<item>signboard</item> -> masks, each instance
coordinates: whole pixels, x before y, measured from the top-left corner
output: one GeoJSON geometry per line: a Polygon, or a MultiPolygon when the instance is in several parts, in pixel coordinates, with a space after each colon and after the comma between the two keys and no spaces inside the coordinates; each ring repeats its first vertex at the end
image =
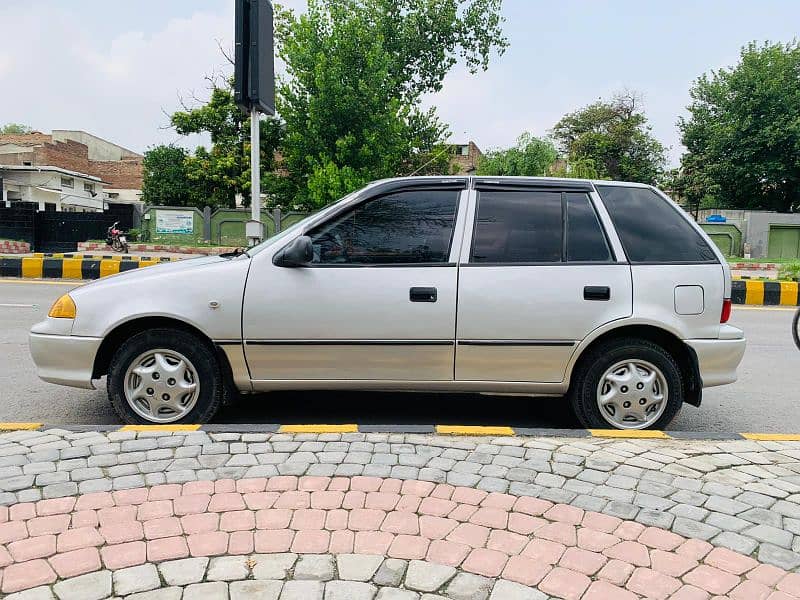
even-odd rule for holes
{"type": "Polygon", "coordinates": [[[156,233],[161,234],[193,234],[193,229],[194,211],[171,211],[156,210],[156,233]]]}
{"type": "Polygon", "coordinates": [[[707,223],[724,223],[728,220],[725,216],[716,214],[712,214],[707,217],[706,220],[707,223]]]}
{"type": "Polygon", "coordinates": [[[255,107],[264,114],[271,115],[275,114],[273,15],[273,8],[270,0],[236,0],[235,9],[235,58],[234,81],[234,98],[238,106],[247,113],[255,107]]]}

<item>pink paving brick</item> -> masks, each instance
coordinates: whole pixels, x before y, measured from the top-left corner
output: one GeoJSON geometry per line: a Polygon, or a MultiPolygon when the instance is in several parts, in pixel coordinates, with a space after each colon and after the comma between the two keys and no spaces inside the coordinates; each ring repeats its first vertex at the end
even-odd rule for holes
{"type": "Polygon", "coordinates": [[[358,554],[374,554],[376,555],[385,554],[394,539],[394,535],[387,532],[373,531],[364,531],[355,533],[354,552],[358,554]]]}
{"type": "Polygon", "coordinates": [[[449,518],[464,522],[468,521],[471,516],[478,510],[478,506],[475,506],[467,504],[460,504],[447,515],[449,518]]]}
{"type": "Polygon", "coordinates": [[[522,551],[529,541],[526,536],[503,530],[493,530],[490,534],[487,544],[487,548],[501,552],[509,556],[517,555],[522,551]]]}
{"type": "Polygon", "coordinates": [[[219,513],[203,513],[201,514],[193,514],[184,516],[180,519],[183,531],[187,534],[191,534],[217,530],[219,521],[219,513]]]}
{"type": "Polygon", "coordinates": [[[513,511],[533,516],[540,516],[542,515],[553,506],[553,503],[545,500],[529,497],[519,497],[516,501],[513,507],[513,511]]]}
{"type": "Polygon", "coordinates": [[[611,558],[615,558],[632,564],[641,567],[650,567],[650,559],[648,549],[643,545],[637,542],[629,541],[623,541],[605,550],[602,553],[611,558]]]}
{"type": "Polygon", "coordinates": [[[697,539],[689,539],[677,548],[676,552],[681,555],[691,558],[698,561],[708,554],[713,548],[711,544],[705,541],[697,539]]]}
{"type": "Polygon", "coordinates": [[[294,511],[289,528],[296,530],[320,530],[324,528],[326,517],[327,515],[326,511],[315,509],[304,509],[294,511]]]}
{"type": "Polygon", "coordinates": [[[469,522],[478,525],[480,525],[496,529],[506,529],[508,522],[508,514],[505,510],[489,507],[481,507],[470,517],[469,522]]]}
{"type": "Polygon", "coordinates": [[[800,597],[800,574],[796,573],[790,573],[785,576],[776,586],[778,590],[800,597]]]}
{"type": "Polygon", "coordinates": [[[256,527],[259,529],[284,529],[288,527],[291,521],[292,511],[284,509],[265,509],[256,512],[256,527]]]}
{"type": "Polygon", "coordinates": [[[590,551],[601,552],[606,549],[619,543],[621,539],[613,535],[599,531],[593,530],[582,527],[577,530],[577,543],[579,547],[590,551]]]}
{"type": "Polygon", "coordinates": [[[647,527],[638,538],[639,542],[649,547],[666,551],[672,551],[685,541],[683,537],[669,531],[660,528],[652,527],[647,527]]]}
{"type": "Polygon", "coordinates": [[[222,493],[216,493],[212,496],[207,509],[210,512],[223,512],[235,510],[242,510],[246,508],[241,494],[234,492],[224,492],[222,493]]]}
{"type": "Polygon", "coordinates": [[[713,549],[704,559],[704,562],[712,566],[736,575],[740,575],[755,568],[759,564],[756,560],[725,548],[718,547],[713,549]]]}
{"type": "Polygon", "coordinates": [[[430,495],[435,498],[450,499],[455,489],[455,487],[449,484],[441,483],[437,484],[433,491],[430,495]]]}
{"type": "Polygon", "coordinates": [[[567,600],[578,600],[589,586],[591,581],[588,577],[580,573],[559,567],[556,567],[547,574],[539,585],[539,589],[548,594],[567,600]]]}
{"type": "Polygon", "coordinates": [[[382,530],[397,534],[414,535],[418,535],[420,532],[419,518],[417,514],[408,512],[391,511],[387,514],[380,528],[382,530]]]}
{"type": "Polygon", "coordinates": [[[325,529],[332,531],[348,529],[349,512],[340,508],[339,510],[332,510],[327,512],[325,524],[325,529]]]}
{"type": "Polygon", "coordinates": [[[174,513],[172,500],[157,500],[143,503],[138,506],[137,520],[142,521],[173,516],[174,513]]]}
{"type": "Polygon", "coordinates": [[[412,480],[408,480],[403,482],[401,489],[401,493],[404,495],[408,495],[417,496],[423,498],[428,497],[436,487],[435,483],[423,481],[412,480]]]}
{"type": "Polygon", "coordinates": [[[333,531],[331,534],[330,544],[328,552],[334,554],[349,554],[354,552],[355,535],[353,532],[345,530],[333,531]]]}
{"type": "MultiPolygon", "coordinates": [[[[775,591],[769,596],[768,600],[795,600],[797,597],[793,595],[791,596],[783,592],[779,591],[775,591]]],[[[715,597],[711,600],[718,600],[718,597],[715,597]]]]}
{"type": "Polygon", "coordinates": [[[529,586],[533,586],[539,583],[542,579],[551,569],[551,565],[537,561],[533,559],[522,556],[511,556],[508,561],[502,573],[503,578],[529,586]]]}
{"type": "MultiPolygon", "coordinates": [[[[710,595],[706,592],[694,586],[688,585],[684,585],[670,597],[670,600],[708,600],[710,595]]],[[[723,599],[727,600],[727,598],[723,599]]]]}
{"type": "Polygon", "coordinates": [[[469,572],[488,577],[496,577],[501,574],[508,560],[508,556],[504,553],[493,550],[482,548],[478,548],[471,551],[471,552],[462,564],[461,568],[469,572]]]}
{"type": "Polygon", "coordinates": [[[228,554],[237,555],[251,554],[254,550],[254,536],[252,531],[236,531],[230,534],[228,549],[228,554]]]}
{"type": "Polygon", "coordinates": [[[102,508],[97,511],[98,519],[101,526],[119,524],[123,522],[130,522],[136,520],[137,510],[136,506],[122,506],[120,507],[102,508]]]}
{"type": "Polygon", "coordinates": [[[708,565],[700,565],[688,573],[683,578],[684,582],[694,585],[713,594],[726,594],[741,581],[737,576],[708,565]]]}
{"type": "Polygon", "coordinates": [[[327,490],[331,480],[331,477],[309,476],[302,476],[298,482],[298,489],[304,491],[320,491],[327,490]]]}
{"type": "Polygon", "coordinates": [[[368,509],[355,509],[350,512],[349,521],[349,529],[356,531],[373,531],[379,529],[386,515],[384,511],[368,509]]]}
{"type": "Polygon", "coordinates": [[[279,476],[270,478],[267,482],[266,491],[287,491],[296,490],[298,485],[298,478],[294,476],[279,476]]]}
{"type": "Polygon", "coordinates": [[[645,528],[645,526],[639,523],[631,521],[623,521],[613,533],[617,536],[625,540],[636,540],[641,535],[645,528]]]}
{"type": "Polygon", "coordinates": [[[240,531],[246,531],[255,529],[255,519],[254,512],[246,510],[222,513],[220,519],[220,529],[227,532],[240,531]]]}
{"type": "MultiPolygon", "coordinates": [[[[328,487],[328,491],[340,491],[345,492],[350,489],[350,479],[346,477],[336,477],[332,478],[328,487]]],[[[398,484],[397,489],[389,490],[382,490],[385,491],[393,491],[395,492],[399,490],[399,481],[398,484]]],[[[390,483],[391,480],[386,480],[383,485],[385,486],[390,483]]]]}
{"type": "Polygon", "coordinates": [[[623,522],[619,518],[591,511],[586,511],[582,520],[581,525],[586,528],[597,531],[607,533],[612,533],[623,522]]]}
{"type": "Polygon", "coordinates": [[[459,523],[456,521],[439,517],[424,515],[419,518],[420,532],[422,536],[432,540],[445,538],[459,523]]]}
{"type": "Polygon", "coordinates": [[[389,478],[384,480],[379,491],[387,493],[400,493],[404,481],[392,478],[389,478]]]}
{"type": "Polygon", "coordinates": [[[2,580],[2,591],[5,593],[10,593],[25,589],[53,583],[58,578],[46,560],[40,559],[36,560],[13,564],[5,568],[2,580]]]}
{"type": "Polygon", "coordinates": [[[650,554],[651,561],[653,569],[668,576],[676,577],[680,577],[698,565],[697,561],[685,556],[671,552],[667,552],[659,550],[653,550],[650,554]]]}
{"type": "Polygon", "coordinates": [[[36,509],[36,504],[31,502],[24,503],[19,503],[11,506],[9,510],[9,518],[13,521],[21,521],[31,519],[37,516],[36,509]]]}
{"type": "Polygon", "coordinates": [[[56,534],[65,531],[69,526],[71,518],[69,514],[60,514],[46,517],[37,517],[26,522],[29,534],[32,536],[47,534],[56,534]]]}
{"type": "Polygon", "coordinates": [[[548,540],[560,543],[569,546],[576,545],[577,541],[576,530],[575,526],[567,523],[559,522],[554,522],[546,525],[537,530],[536,536],[548,540]]]}
{"type": "Polygon", "coordinates": [[[99,524],[99,520],[97,516],[97,512],[94,510],[82,510],[71,513],[71,528],[95,527],[99,524]]]}
{"type": "Polygon", "coordinates": [[[467,545],[473,548],[479,548],[484,546],[487,542],[490,531],[488,528],[481,526],[468,523],[462,523],[455,528],[446,538],[450,541],[467,545]]]}
{"type": "Polygon", "coordinates": [[[493,508],[508,512],[510,511],[518,499],[518,497],[507,494],[495,492],[491,492],[481,501],[480,506],[487,508],[493,508]]]}
{"type": "Polygon", "coordinates": [[[766,600],[772,592],[770,588],[763,584],[752,580],[745,580],[734,588],[729,594],[731,599],[736,600],[766,600]]]}
{"type": "MultiPolygon", "coordinates": [[[[236,491],[242,494],[264,492],[266,488],[267,480],[266,478],[252,478],[250,479],[245,479],[236,481],[236,491]]],[[[326,481],[325,485],[327,485],[326,481]]]]}
{"type": "Polygon", "coordinates": [[[561,504],[557,504],[544,513],[545,518],[552,521],[558,521],[576,525],[580,524],[584,516],[584,512],[582,509],[568,505],[561,504]]]}
{"type": "Polygon", "coordinates": [[[183,537],[172,537],[168,538],[164,538],[147,542],[147,559],[151,562],[157,562],[187,557],[189,552],[186,541],[183,537]]]}
{"type": "Polygon", "coordinates": [[[56,552],[56,535],[42,535],[13,542],[8,545],[8,550],[12,556],[15,562],[21,562],[39,558],[45,558],[50,556],[56,552]]]}
{"type": "Polygon", "coordinates": [[[428,497],[422,499],[418,511],[421,514],[440,517],[445,517],[453,511],[458,505],[453,501],[444,499],[428,497]]]}
{"type": "Polygon", "coordinates": [[[365,493],[378,491],[383,483],[383,479],[375,477],[356,476],[351,479],[350,489],[356,491],[366,492],[365,493]]]}
{"type": "Polygon", "coordinates": [[[9,552],[4,547],[0,546],[0,568],[4,567],[12,563],[13,559],[9,552]]]}
{"type": "Polygon", "coordinates": [[[643,596],[657,600],[664,600],[681,587],[681,583],[677,578],[670,577],[647,568],[640,567],[635,570],[625,586],[630,590],[643,596]]]}
{"type": "Polygon", "coordinates": [[[50,558],[49,561],[52,567],[61,578],[66,578],[73,577],[100,570],[101,566],[100,554],[96,548],[85,548],[64,553],[60,553],[50,558]]]}
{"type": "Polygon", "coordinates": [[[216,494],[227,493],[231,493],[236,491],[236,484],[234,480],[228,479],[221,479],[214,482],[214,491],[216,494]]]}
{"type": "Polygon", "coordinates": [[[311,508],[318,509],[328,510],[341,508],[344,498],[344,493],[339,491],[315,491],[311,493],[310,500],[311,508]]]}
{"type": "Polygon", "coordinates": [[[413,496],[401,496],[395,508],[395,510],[406,512],[418,512],[420,506],[423,499],[419,497],[413,496]]]}
{"type": "Polygon", "coordinates": [[[637,600],[638,596],[626,590],[616,586],[606,581],[600,580],[592,583],[582,598],[582,600],[637,600]]]}
{"type": "Polygon", "coordinates": [[[786,571],[775,566],[762,564],[751,571],[746,575],[748,579],[752,579],[768,586],[773,586],[779,582],[786,574],[786,571]]]}
{"type": "Polygon", "coordinates": [[[274,508],[279,509],[305,509],[310,507],[310,492],[300,491],[286,491],[281,494],[275,502],[274,508]]]}
{"type": "Polygon", "coordinates": [[[183,532],[180,521],[177,517],[165,517],[167,518],[152,519],[143,523],[143,527],[145,538],[150,540],[162,538],[182,535],[183,532]]]}
{"type": "Polygon", "coordinates": [[[253,510],[258,510],[272,508],[281,494],[278,492],[251,492],[243,494],[243,499],[248,509],[253,510]]]}
{"type": "Polygon", "coordinates": [[[563,544],[541,539],[532,539],[522,552],[522,555],[536,560],[546,564],[556,564],[560,559],[566,548],[563,544]]]}
{"type": "Polygon", "coordinates": [[[193,494],[176,498],[173,503],[174,514],[179,516],[191,514],[197,514],[206,512],[211,499],[210,494],[193,494]]]}
{"type": "Polygon", "coordinates": [[[256,531],[254,537],[255,551],[259,553],[277,553],[288,552],[291,546],[295,532],[288,530],[283,530],[277,531],[268,530],[264,531],[256,531]]]}
{"type": "Polygon", "coordinates": [[[370,509],[376,509],[386,511],[390,511],[394,510],[401,498],[399,494],[379,492],[371,492],[367,494],[365,502],[365,508],[370,509]]]}
{"type": "Polygon", "coordinates": [[[141,541],[138,541],[102,547],[100,551],[103,563],[107,569],[114,570],[139,565],[144,563],[146,559],[146,544],[141,541]]]}
{"type": "Polygon", "coordinates": [[[160,485],[154,486],[149,489],[148,500],[149,501],[172,500],[182,495],[182,486],[179,484],[164,484],[160,485]]]}
{"type": "Polygon", "coordinates": [[[214,482],[210,481],[194,481],[183,484],[182,495],[186,496],[188,495],[201,494],[210,495],[214,493],[214,482]]]}
{"type": "Polygon", "coordinates": [[[148,495],[148,488],[135,488],[133,489],[116,491],[112,493],[116,506],[137,505],[147,501],[148,495]]]}
{"type": "Polygon", "coordinates": [[[609,559],[601,554],[574,547],[571,547],[566,549],[559,562],[559,566],[580,572],[586,575],[593,575],[601,569],[609,559]]]}
{"type": "Polygon", "coordinates": [[[327,551],[330,543],[330,532],[322,530],[318,531],[298,531],[295,535],[291,548],[292,552],[304,554],[319,554],[327,551]]]}
{"type": "Polygon", "coordinates": [[[84,494],[78,497],[75,506],[75,510],[93,510],[103,508],[108,508],[114,506],[114,502],[113,497],[110,492],[96,492],[92,493],[84,494]]]}
{"type": "Polygon", "coordinates": [[[454,491],[453,495],[451,498],[454,502],[478,506],[488,494],[486,491],[462,487],[457,487],[454,491]]]}
{"type": "Polygon", "coordinates": [[[216,556],[224,554],[227,552],[229,540],[229,534],[218,531],[207,532],[189,535],[186,539],[188,546],[189,552],[193,557],[206,556],[216,556]]]}
{"type": "Polygon", "coordinates": [[[0,544],[3,544],[26,538],[28,535],[27,527],[24,521],[9,521],[0,524],[0,544]]]}
{"type": "Polygon", "coordinates": [[[349,491],[345,493],[342,504],[342,508],[347,509],[360,509],[365,507],[366,497],[366,493],[362,491],[349,491]]]}
{"type": "Polygon", "coordinates": [[[76,498],[72,497],[65,497],[61,498],[49,499],[42,500],[36,503],[36,514],[39,516],[48,516],[58,514],[63,514],[71,512],[74,508],[76,503],[76,498]]]}
{"type": "Polygon", "coordinates": [[[388,556],[406,560],[421,559],[425,558],[429,548],[430,541],[420,536],[404,535],[397,535],[391,544],[388,550],[388,556]]]}
{"type": "Polygon", "coordinates": [[[430,544],[426,557],[428,561],[436,563],[455,567],[461,564],[471,551],[473,549],[467,545],[443,540],[433,540],[430,544]]]}
{"type": "Polygon", "coordinates": [[[57,548],[58,552],[65,552],[90,547],[102,546],[106,542],[99,533],[95,527],[83,527],[68,530],[58,535],[57,544],[57,548]]]}
{"type": "Polygon", "coordinates": [[[132,541],[143,539],[144,535],[142,524],[135,521],[127,521],[115,524],[111,524],[100,527],[99,531],[101,536],[110,544],[132,541]]]}
{"type": "Polygon", "coordinates": [[[635,569],[634,565],[614,559],[612,559],[597,573],[596,578],[606,580],[618,586],[624,586],[635,569]]]}

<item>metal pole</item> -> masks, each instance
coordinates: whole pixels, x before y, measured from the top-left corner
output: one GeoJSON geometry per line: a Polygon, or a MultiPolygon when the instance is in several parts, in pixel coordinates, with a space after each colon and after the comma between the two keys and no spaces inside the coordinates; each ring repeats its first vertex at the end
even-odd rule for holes
{"type": "Polygon", "coordinates": [[[256,107],[252,107],[250,112],[251,124],[251,222],[257,223],[257,225],[253,225],[247,233],[250,245],[253,246],[261,242],[262,236],[261,220],[260,171],[260,129],[259,112],[256,107]]]}

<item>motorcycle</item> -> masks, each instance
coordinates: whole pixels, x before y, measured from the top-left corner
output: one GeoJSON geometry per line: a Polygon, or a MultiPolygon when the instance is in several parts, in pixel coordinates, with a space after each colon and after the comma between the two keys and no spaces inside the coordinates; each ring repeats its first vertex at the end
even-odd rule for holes
{"type": "Polygon", "coordinates": [[[126,236],[124,232],[116,227],[120,224],[117,220],[107,231],[107,237],[106,242],[114,251],[119,252],[128,253],[129,250],[126,236]]]}

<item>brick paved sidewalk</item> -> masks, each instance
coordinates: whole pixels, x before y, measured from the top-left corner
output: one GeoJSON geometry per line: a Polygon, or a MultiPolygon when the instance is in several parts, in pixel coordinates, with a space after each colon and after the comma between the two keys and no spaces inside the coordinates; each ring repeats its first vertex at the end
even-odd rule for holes
{"type": "Polygon", "coordinates": [[[288,434],[177,432],[74,432],[52,429],[0,434],[0,591],[17,600],[130,598],[136,600],[220,599],[311,600],[451,600],[713,598],[786,600],[800,595],[800,442],[505,437],[475,438],[401,434],[288,434]]]}

